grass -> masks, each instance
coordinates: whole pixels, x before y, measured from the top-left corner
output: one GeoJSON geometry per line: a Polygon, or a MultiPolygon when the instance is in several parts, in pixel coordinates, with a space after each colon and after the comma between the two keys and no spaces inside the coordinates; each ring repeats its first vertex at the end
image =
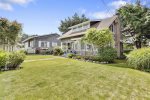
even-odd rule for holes
{"type": "MultiPolygon", "coordinates": [[[[125,67],[124,69],[125,64],[122,62],[119,63],[117,67],[114,67],[118,64],[112,64],[104,65],[85,62],[70,59],[51,57],[53,56],[46,56],[46,59],[50,57],[55,59],[43,61],[26,62],[22,64],[23,69],[5,72],[0,74],[0,100],[100,100],[106,99],[115,100],[126,100],[130,99],[137,100],[150,100],[150,74],[125,67]],[[121,64],[124,65],[122,68],[121,64]]],[[[43,56],[29,56],[25,59],[38,59],[43,56]]]]}

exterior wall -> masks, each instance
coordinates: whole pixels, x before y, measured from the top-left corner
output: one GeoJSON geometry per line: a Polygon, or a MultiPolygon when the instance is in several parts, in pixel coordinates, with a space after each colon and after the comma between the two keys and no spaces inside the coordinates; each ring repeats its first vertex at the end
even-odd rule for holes
{"type": "Polygon", "coordinates": [[[12,52],[17,50],[17,47],[14,45],[10,45],[6,44],[4,45],[0,45],[0,50],[9,51],[7,52],[12,52]]]}
{"type": "Polygon", "coordinates": [[[35,38],[35,42],[34,47],[36,48],[40,48],[41,47],[39,43],[42,41],[44,41],[48,42],[48,48],[52,48],[53,46],[52,45],[53,43],[57,43],[57,46],[60,46],[60,40],[56,39],[60,36],[52,36],[50,37],[39,37],[35,38]]]}
{"type": "Polygon", "coordinates": [[[39,50],[53,48],[54,46],[55,45],[60,46],[61,42],[60,44],[60,40],[58,40],[59,35],[51,35],[49,36],[41,36],[33,38],[29,40],[24,43],[25,49],[28,53],[36,53],[36,50],[39,50]],[[46,47],[42,47],[41,44],[42,42],[46,42],[46,47]],[[30,43],[30,47],[29,45],[30,43]]]}
{"type": "Polygon", "coordinates": [[[123,54],[123,43],[120,41],[124,39],[123,38],[121,32],[120,22],[118,18],[117,18],[114,23],[115,29],[115,47],[117,50],[117,54],[119,58],[122,58],[123,54]]]}

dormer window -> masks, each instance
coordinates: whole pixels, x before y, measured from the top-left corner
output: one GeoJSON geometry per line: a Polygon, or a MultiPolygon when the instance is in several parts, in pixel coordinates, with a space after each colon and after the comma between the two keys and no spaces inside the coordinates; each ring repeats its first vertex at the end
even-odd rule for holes
{"type": "Polygon", "coordinates": [[[81,24],[77,26],[72,28],[72,32],[77,32],[81,31],[86,30],[89,28],[90,28],[90,23],[86,24],[81,24]]]}

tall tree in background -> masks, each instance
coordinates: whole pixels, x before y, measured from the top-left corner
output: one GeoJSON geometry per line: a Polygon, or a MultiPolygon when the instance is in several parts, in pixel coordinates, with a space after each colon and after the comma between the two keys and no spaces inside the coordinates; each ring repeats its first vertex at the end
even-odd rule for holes
{"type": "Polygon", "coordinates": [[[27,35],[29,34],[23,33],[21,37],[21,41],[23,41],[29,37],[31,36],[27,35]]]}
{"type": "Polygon", "coordinates": [[[133,38],[133,40],[134,44],[137,49],[140,48],[141,48],[142,44],[146,38],[147,35],[150,34],[150,8],[141,5],[139,0],[138,0],[136,4],[128,4],[122,7],[118,10],[118,14],[119,14],[124,32],[124,34],[129,35],[133,38]]]}
{"type": "Polygon", "coordinates": [[[5,45],[5,42],[9,41],[9,43],[14,44],[15,44],[18,39],[19,35],[21,35],[22,28],[21,24],[16,21],[12,21],[12,22],[5,18],[0,18],[0,40],[2,44],[4,43],[5,45]]]}
{"type": "Polygon", "coordinates": [[[71,17],[69,17],[64,20],[61,20],[61,23],[58,29],[59,29],[60,32],[64,33],[68,31],[68,28],[74,25],[84,22],[89,20],[90,19],[86,18],[84,14],[80,16],[76,13],[71,17]]]}

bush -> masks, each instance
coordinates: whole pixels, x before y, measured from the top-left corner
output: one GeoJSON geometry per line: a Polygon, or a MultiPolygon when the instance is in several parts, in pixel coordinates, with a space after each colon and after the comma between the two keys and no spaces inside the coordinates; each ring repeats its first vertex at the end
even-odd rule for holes
{"type": "Polygon", "coordinates": [[[58,56],[63,55],[63,53],[62,49],[58,48],[54,48],[53,53],[53,55],[58,56]]]}
{"type": "Polygon", "coordinates": [[[100,62],[101,61],[99,56],[91,56],[90,59],[92,61],[99,61],[100,62]]]}
{"type": "Polygon", "coordinates": [[[76,54],[75,59],[82,59],[82,56],[81,55],[77,55],[76,54]]]}
{"type": "Polygon", "coordinates": [[[102,62],[113,63],[115,59],[116,57],[117,59],[117,52],[114,48],[110,47],[107,47],[99,49],[98,54],[100,62],[102,62]]]}
{"type": "Polygon", "coordinates": [[[25,57],[25,54],[21,52],[11,52],[13,53],[9,53],[8,58],[7,69],[14,69],[18,68],[20,64],[24,61],[25,57]]]}
{"type": "Polygon", "coordinates": [[[143,49],[138,49],[133,51],[127,56],[128,60],[127,61],[130,66],[136,69],[143,70],[147,70],[148,69],[149,71],[150,67],[150,48],[141,48],[143,49]]]}
{"type": "Polygon", "coordinates": [[[75,57],[75,54],[70,53],[68,54],[67,55],[68,58],[72,58],[75,57]]]}
{"type": "Polygon", "coordinates": [[[7,53],[3,51],[0,51],[0,70],[5,67],[5,66],[7,62],[7,53]]]}

